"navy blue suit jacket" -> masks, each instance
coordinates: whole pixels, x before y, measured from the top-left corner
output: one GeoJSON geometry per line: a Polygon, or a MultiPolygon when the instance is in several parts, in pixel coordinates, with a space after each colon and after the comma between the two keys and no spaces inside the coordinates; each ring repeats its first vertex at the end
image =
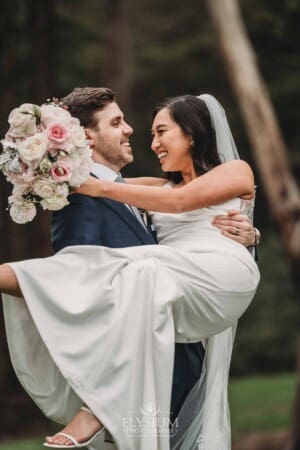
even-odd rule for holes
{"type": "Polygon", "coordinates": [[[156,241],[152,234],[150,229],[146,230],[129,209],[122,203],[112,200],[101,198],[94,198],[79,194],[74,194],[69,197],[70,204],[61,210],[54,212],[52,216],[51,238],[53,247],[56,252],[67,246],[76,245],[100,245],[113,248],[118,248],[149,244],[156,244],[156,241]]]}
{"type": "MultiPolygon", "coordinates": [[[[101,198],[94,198],[79,194],[74,194],[69,197],[70,204],[61,210],[53,212],[52,219],[51,235],[53,247],[55,252],[72,245],[99,245],[114,248],[118,248],[152,244],[157,244],[150,228],[148,232],[124,204],[112,200],[101,198]]],[[[201,343],[193,343],[189,344],[176,344],[174,366],[171,411],[171,419],[175,419],[180,409],[191,389],[200,376],[203,362],[204,350],[201,343]]]]}

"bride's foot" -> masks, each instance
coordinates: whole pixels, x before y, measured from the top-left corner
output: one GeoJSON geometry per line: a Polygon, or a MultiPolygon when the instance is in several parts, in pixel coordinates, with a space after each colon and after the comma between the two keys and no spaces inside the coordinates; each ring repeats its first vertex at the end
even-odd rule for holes
{"type": "Polygon", "coordinates": [[[88,408],[82,407],[85,409],[80,409],[65,428],[59,433],[64,433],[73,437],[74,441],[70,440],[65,436],[58,433],[52,436],[46,438],[46,443],[53,445],[74,446],[75,441],[79,444],[88,441],[99,431],[103,428],[101,423],[92,412],[88,412],[88,408]]]}

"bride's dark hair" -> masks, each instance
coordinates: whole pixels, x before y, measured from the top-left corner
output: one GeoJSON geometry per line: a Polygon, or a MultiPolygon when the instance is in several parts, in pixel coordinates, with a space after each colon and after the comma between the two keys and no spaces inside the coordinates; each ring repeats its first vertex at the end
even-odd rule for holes
{"type": "MultiPolygon", "coordinates": [[[[197,175],[201,175],[205,173],[222,162],[218,153],[216,139],[215,131],[212,126],[209,112],[204,101],[192,95],[185,95],[167,99],[156,106],[153,115],[153,120],[158,112],[164,108],[168,108],[172,119],[179,125],[185,135],[191,136],[193,143],[191,150],[194,167],[197,175]]],[[[179,183],[183,180],[180,172],[170,172],[166,174],[167,178],[175,183],[179,183]]]]}

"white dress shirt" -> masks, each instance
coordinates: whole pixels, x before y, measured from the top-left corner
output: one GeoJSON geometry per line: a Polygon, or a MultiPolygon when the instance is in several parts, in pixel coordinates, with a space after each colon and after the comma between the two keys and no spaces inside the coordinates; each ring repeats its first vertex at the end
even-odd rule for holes
{"type": "MultiPolygon", "coordinates": [[[[110,181],[115,181],[118,176],[121,176],[121,174],[114,171],[114,170],[107,166],[99,163],[93,162],[92,168],[91,169],[91,173],[95,175],[97,178],[110,181]]],[[[146,227],[143,219],[137,208],[133,206],[129,206],[128,204],[124,203],[124,204],[129,210],[132,214],[134,214],[137,219],[143,226],[146,230],[146,227]]]]}

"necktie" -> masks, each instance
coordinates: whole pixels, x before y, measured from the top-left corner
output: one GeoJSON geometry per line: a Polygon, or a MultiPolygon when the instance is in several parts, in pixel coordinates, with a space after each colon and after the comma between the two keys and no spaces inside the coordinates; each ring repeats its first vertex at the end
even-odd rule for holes
{"type": "MultiPolygon", "coordinates": [[[[141,215],[136,207],[131,205],[126,204],[126,205],[128,208],[137,219],[147,231],[148,231],[144,221],[141,215]]],[[[118,175],[116,179],[115,178],[115,182],[124,183],[126,183],[124,179],[121,175],[118,175]]]]}

